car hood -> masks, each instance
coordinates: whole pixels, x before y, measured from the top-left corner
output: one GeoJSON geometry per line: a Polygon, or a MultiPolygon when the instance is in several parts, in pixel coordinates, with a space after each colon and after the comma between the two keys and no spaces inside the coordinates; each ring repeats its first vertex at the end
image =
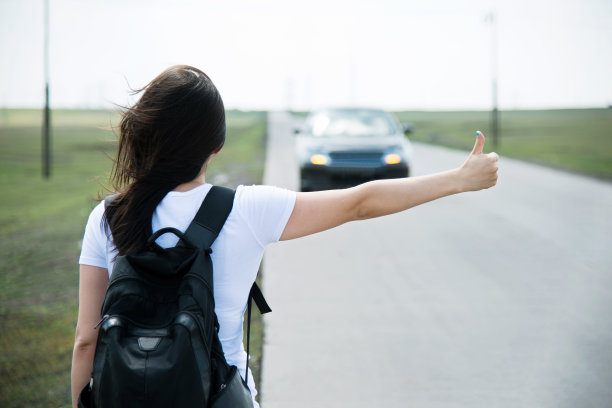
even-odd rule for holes
{"type": "Polygon", "coordinates": [[[338,151],[350,151],[373,150],[384,151],[391,148],[398,147],[403,147],[405,140],[402,134],[401,136],[373,137],[319,137],[300,136],[298,139],[298,145],[300,149],[311,151],[327,152],[338,151]]]}

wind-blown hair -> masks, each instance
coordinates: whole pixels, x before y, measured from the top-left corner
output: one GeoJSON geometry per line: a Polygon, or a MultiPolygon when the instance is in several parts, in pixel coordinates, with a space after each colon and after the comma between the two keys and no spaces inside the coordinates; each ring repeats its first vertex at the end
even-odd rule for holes
{"type": "Polygon", "coordinates": [[[120,255],[135,253],[143,249],[148,238],[152,233],[151,221],[155,209],[167,193],[179,185],[194,180],[200,173],[208,158],[223,146],[225,139],[225,109],[220,95],[208,76],[196,68],[184,65],[177,65],[167,69],[135,94],[142,93],[140,99],[131,107],[123,110],[119,128],[118,150],[110,178],[111,185],[119,194],[105,210],[104,222],[109,219],[114,243],[120,255]]]}

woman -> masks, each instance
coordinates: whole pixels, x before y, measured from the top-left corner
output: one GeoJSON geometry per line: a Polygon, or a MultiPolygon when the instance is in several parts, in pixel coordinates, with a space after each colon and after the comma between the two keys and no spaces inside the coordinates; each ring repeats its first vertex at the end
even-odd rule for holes
{"type": "MultiPolygon", "coordinates": [[[[146,86],[139,101],[124,113],[120,123],[120,138],[111,180],[119,195],[119,207],[113,215],[112,228],[106,221],[104,204],[100,203],[92,212],[87,223],[80,260],[79,310],[72,364],[72,400],[75,407],[79,392],[90,379],[97,336],[96,326],[115,256],[139,252],[152,232],[163,227],[172,227],[185,231],[211,186],[205,179],[207,164],[222,148],[225,138],[225,114],[222,100],[211,80],[200,70],[187,66],[175,66],[166,70],[146,86]]],[[[456,169],[426,176],[369,182],[356,187],[340,190],[300,193],[268,186],[239,186],[236,192],[233,209],[213,246],[215,308],[220,324],[219,335],[228,364],[239,366],[243,378],[246,356],[242,343],[242,319],[249,290],[255,278],[266,245],[273,242],[298,238],[336,227],[347,222],[393,214],[447,195],[489,188],[497,183],[497,158],[496,153],[483,154],[484,136],[478,131],[474,149],[462,166],[456,169]]],[[[177,238],[167,233],[156,242],[166,247],[175,245],[177,238]]],[[[258,393],[249,377],[253,397],[258,393]]]]}

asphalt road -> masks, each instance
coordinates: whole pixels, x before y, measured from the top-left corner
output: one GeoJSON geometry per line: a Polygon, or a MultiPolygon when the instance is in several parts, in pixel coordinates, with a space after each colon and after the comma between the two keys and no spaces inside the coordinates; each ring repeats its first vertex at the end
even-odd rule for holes
{"type": "MultiPolygon", "coordinates": [[[[264,291],[274,311],[265,317],[262,408],[343,407],[572,407],[612,407],[612,184],[501,157],[499,185],[490,190],[445,198],[390,217],[344,225],[334,230],[269,247],[264,262],[264,291]]],[[[297,173],[292,153],[291,118],[286,113],[271,113],[265,183],[297,189],[297,173]]],[[[415,143],[414,176],[458,166],[468,154],[415,143]]]]}

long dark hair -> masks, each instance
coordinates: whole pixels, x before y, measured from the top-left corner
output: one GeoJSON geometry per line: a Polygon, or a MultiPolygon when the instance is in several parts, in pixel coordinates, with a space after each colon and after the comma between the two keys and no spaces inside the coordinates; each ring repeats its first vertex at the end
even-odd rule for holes
{"type": "Polygon", "coordinates": [[[119,129],[119,139],[117,152],[110,178],[111,185],[118,194],[111,205],[106,207],[104,221],[109,220],[114,243],[120,255],[135,253],[143,249],[147,239],[152,233],[151,219],[157,206],[167,193],[179,185],[193,180],[200,174],[207,159],[224,145],[225,137],[225,113],[222,100],[216,88],[208,76],[196,68],[184,65],[177,65],[167,69],[136,93],[142,93],[141,97],[132,107],[123,109],[119,129]]]}

